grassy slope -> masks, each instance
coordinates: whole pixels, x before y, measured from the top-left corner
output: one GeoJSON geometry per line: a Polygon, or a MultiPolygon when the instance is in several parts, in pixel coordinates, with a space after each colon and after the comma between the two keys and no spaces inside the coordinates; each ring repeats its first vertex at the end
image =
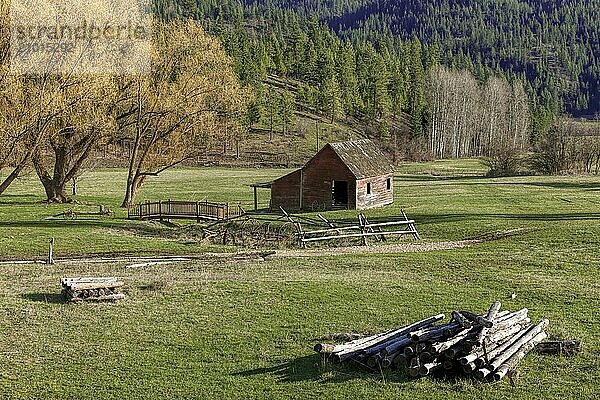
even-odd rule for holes
{"type": "MultiPolygon", "coordinates": [[[[521,235],[460,250],[423,253],[280,259],[263,262],[217,264],[209,261],[125,270],[124,265],[62,264],[51,267],[36,265],[0,265],[0,392],[3,398],[211,398],[324,398],[499,399],[568,398],[591,399],[599,396],[600,352],[597,312],[600,305],[600,281],[598,275],[600,232],[597,222],[600,210],[598,177],[528,177],[490,180],[476,177],[483,172],[475,160],[402,165],[396,179],[396,206],[368,212],[372,216],[395,213],[401,206],[417,219],[424,240],[452,240],[510,228],[526,228],[521,235]],[[402,375],[388,374],[385,385],[380,377],[351,368],[323,366],[310,349],[318,337],[329,331],[378,331],[438,312],[460,307],[481,311],[496,297],[511,309],[527,306],[533,319],[550,318],[553,336],[582,339],[585,350],[574,359],[530,355],[520,366],[521,378],[517,389],[506,384],[484,385],[463,381],[406,380],[402,375]],[[121,275],[127,283],[128,300],[115,304],[62,305],[58,295],[58,279],[63,275],[121,275]]],[[[2,249],[16,255],[24,241],[10,238],[56,235],[69,236],[70,242],[59,241],[62,249],[143,249],[168,252],[191,251],[193,247],[153,238],[141,240],[117,227],[124,222],[117,219],[81,227],[38,226],[33,223],[61,208],[33,205],[42,195],[31,182],[21,181],[0,204],[2,249]],[[7,226],[8,219],[17,219],[21,225],[7,226]],[[104,244],[114,238],[119,244],[104,244]]],[[[143,192],[142,198],[158,198],[160,193],[172,192],[173,198],[250,198],[244,183],[277,175],[283,171],[183,170],[169,173],[143,192]]],[[[95,190],[91,174],[82,185],[82,201],[117,205],[123,172],[105,171],[98,175],[103,187],[95,190]]],[[[32,240],[42,246],[46,239],[32,240]]]]}
{"type": "MultiPolygon", "coordinates": [[[[126,172],[117,168],[84,174],[79,184],[79,195],[74,198],[81,204],[61,205],[43,205],[43,190],[33,175],[24,178],[9,188],[6,195],[0,196],[0,258],[31,257],[40,257],[45,254],[49,237],[56,237],[56,250],[58,255],[73,255],[91,253],[128,253],[145,254],[205,251],[209,248],[187,245],[180,241],[166,241],[157,236],[170,230],[159,223],[126,221],[126,211],[119,208],[125,184],[126,172]],[[96,212],[102,203],[114,211],[114,217],[80,217],[75,220],[67,218],[47,219],[68,210],[79,212],[96,212]]],[[[144,186],[139,195],[139,200],[165,200],[170,198],[181,200],[204,200],[235,203],[242,202],[246,207],[252,203],[252,189],[246,185],[256,181],[267,181],[283,173],[282,170],[256,170],[206,169],[170,170],[144,186]]],[[[268,202],[268,193],[261,193],[261,202],[268,202]]]]}

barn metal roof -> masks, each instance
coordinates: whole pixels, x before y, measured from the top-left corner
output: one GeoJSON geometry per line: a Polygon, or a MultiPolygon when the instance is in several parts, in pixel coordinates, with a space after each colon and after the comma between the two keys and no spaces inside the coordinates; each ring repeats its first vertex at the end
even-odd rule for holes
{"type": "Polygon", "coordinates": [[[370,139],[332,143],[328,144],[335,152],[349,169],[354,176],[358,179],[367,178],[392,173],[394,168],[386,154],[374,143],[370,139]]]}

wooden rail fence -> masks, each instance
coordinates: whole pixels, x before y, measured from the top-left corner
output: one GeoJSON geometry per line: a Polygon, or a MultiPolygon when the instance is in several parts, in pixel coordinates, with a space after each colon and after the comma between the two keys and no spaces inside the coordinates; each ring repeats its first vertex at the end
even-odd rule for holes
{"type": "Polygon", "coordinates": [[[169,201],[149,202],[138,204],[128,210],[128,219],[135,219],[148,220],[157,219],[161,220],[176,219],[194,219],[199,222],[202,221],[219,221],[226,220],[240,216],[245,213],[240,205],[231,205],[227,203],[217,203],[206,201],[200,201],[196,202],[188,201],[169,201]]]}
{"type": "Polygon", "coordinates": [[[376,222],[371,223],[363,213],[358,214],[358,223],[342,223],[330,221],[319,214],[318,216],[327,226],[326,228],[314,230],[305,230],[298,218],[295,218],[280,207],[280,210],[290,223],[294,224],[299,243],[304,247],[307,243],[347,238],[360,238],[362,245],[368,245],[368,238],[372,237],[379,241],[386,241],[386,235],[412,235],[415,240],[420,240],[420,236],[415,225],[415,220],[408,218],[406,214],[402,211],[401,219],[376,222]]]}

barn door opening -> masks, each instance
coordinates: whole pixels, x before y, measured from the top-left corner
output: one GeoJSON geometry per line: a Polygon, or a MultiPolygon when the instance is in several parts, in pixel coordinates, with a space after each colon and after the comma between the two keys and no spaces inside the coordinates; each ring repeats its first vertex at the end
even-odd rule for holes
{"type": "Polygon", "coordinates": [[[348,181],[333,181],[332,190],[332,198],[334,206],[348,206],[348,181]]]}

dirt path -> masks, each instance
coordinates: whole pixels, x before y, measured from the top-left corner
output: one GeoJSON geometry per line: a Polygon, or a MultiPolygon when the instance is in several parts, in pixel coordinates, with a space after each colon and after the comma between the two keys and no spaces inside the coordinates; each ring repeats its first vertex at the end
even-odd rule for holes
{"type": "MultiPolygon", "coordinates": [[[[357,254],[386,254],[450,250],[464,248],[487,242],[498,240],[523,233],[525,229],[520,228],[511,230],[490,233],[474,238],[457,241],[435,242],[417,242],[376,245],[366,247],[362,246],[340,247],[328,248],[324,247],[312,249],[293,249],[269,251],[268,250],[244,251],[229,253],[207,253],[190,255],[170,256],[142,257],[128,256],[120,257],[116,255],[112,257],[93,256],[56,259],[55,263],[61,264],[68,263],[131,263],[125,268],[136,268],[154,265],[163,265],[181,262],[198,261],[208,261],[215,262],[265,260],[279,257],[284,258],[292,258],[330,256],[357,254]]],[[[0,265],[28,264],[35,263],[44,264],[44,260],[0,260],[0,265]]]]}
{"type": "Polygon", "coordinates": [[[388,245],[376,245],[367,247],[361,246],[330,248],[308,249],[286,250],[277,251],[275,257],[304,257],[327,256],[331,256],[353,254],[385,254],[434,251],[443,250],[449,250],[468,247],[483,242],[478,240],[462,240],[464,241],[446,242],[416,243],[390,244],[388,245]]]}
{"type": "Polygon", "coordinates": [[[417,252],[423,252],[458,249],[472,246],[478,244],[498,240],[519,234],[525,232],[523,228],[485,234],[479,237],[457,241],[437,242],[420,242],[402,243],[385,245],[375,245],[367,247],[361,246],[329,248],[307,249],[281,250],[276,252],[275,257],[290,257],[294,258],[301,257],[330,256],[354,254],[387,254],[417,252]]]}

